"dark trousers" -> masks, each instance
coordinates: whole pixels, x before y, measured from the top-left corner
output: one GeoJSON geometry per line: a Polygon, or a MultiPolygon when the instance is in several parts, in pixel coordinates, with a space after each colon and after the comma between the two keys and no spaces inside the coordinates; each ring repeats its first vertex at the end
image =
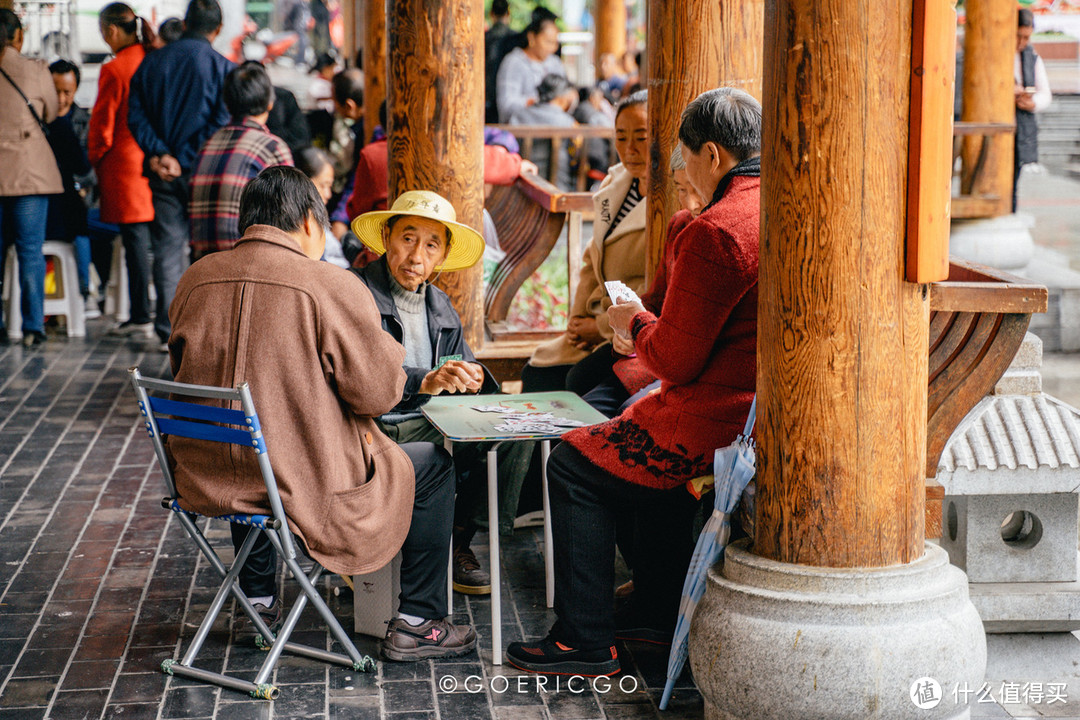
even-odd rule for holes
{"type": "MultiPolygon", "coordinates": [[[[402,548],[399,606],[401,612],[429,619],[445,618],[447,605],[447,577],[455,482],[453,462],[446,450],[429,443],[407,443],[400,446],[412,461],[417,479],[410,529],[402,548]]],[[[263,534],[258,540],[239,575],[239,586],[248,597],[277,596],[276,551],[263,534]]],[[[238,551],[248,531],[247,526],[231,525],[233,545],[238,551]]]]}
{"type": "Polygon", "coordinates": [[[526,364],[522,371],[522,392],[536,392],[569,390],[582,396],[602,380],[613,377],[612,366],[616,358],[610,343],[604,343],[576,364],[572,364],[540,367],[526,364]]]}
{"type": "Polygon", "coordinates": [[[155,173],[148,173],[155,215],[150,238],[153,256],[152,273],[157,297],[154,329],[161,341],[166,342],[172,332],[168,313],[179,279],[189,264],[190,231],[188,209],[190,194],[190,171],[185,171],[182,175],[169,182],[162,181],[155,173]]]}
{"type": "Polygon", "coordinates": [[[125,252],[125,260],[128,276],[128,291],[130,307],[130,322],[142,324],[150,322],[151,314],[148,289],[152,274],[152,258],[151,254],[152,240],[151,222],[120,224],[120,232],[125,252]]]}
{"type": "MultiPolygon", "coordinates": [[[[469,546],[476,531],[488,528],[487,499],[487,455],[492,443],[458,443],[453,444],[453,458],[457,479],[456,487],[457,495],[454,514],[454,549],[469,546]]],[[[533,455],[534,442],[515,442],[504,444],[498,451],[497,471],[498,479],[499,532],[503,535],[512,534],[522,486],[533,455]]],[[[441,445],[445,438],[426,418],[420,417],[393,424],[379,422],[383,432],[398,444],[424,442],[441,445]]]]}
{"type": "Polygon", "coordinates": [[[634,604],[659,627],[675,622],[683,584],[693,549],[692,525],[698,502],[681,486],[671,490],[659,490],[629,483],[592,464],[588,458],[567,443],[561,443],[550,455],[548,471],[555,568],[555,611],[558,618],[550,633],[553,638],[577,649],[592,649],[612,646],[615,632],[613,604],[616,515],[648,508],[648,512],[636,512],[638,533],[643,542],[637,543],[634,570],[634,604]]]}

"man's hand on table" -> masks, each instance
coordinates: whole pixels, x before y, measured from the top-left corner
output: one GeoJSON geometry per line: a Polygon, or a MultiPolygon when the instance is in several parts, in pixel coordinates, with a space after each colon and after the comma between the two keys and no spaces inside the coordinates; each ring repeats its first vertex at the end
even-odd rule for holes
{"type": "Polygon", "coordinates": [[[437,395],[443,392],[452,393],[475,393],[481,389],[484,378],[483,368],[479,364],[456,360],[449,360],[440,367],[428,373],[424,378],[420,387],[421,394],[437,395]]]}

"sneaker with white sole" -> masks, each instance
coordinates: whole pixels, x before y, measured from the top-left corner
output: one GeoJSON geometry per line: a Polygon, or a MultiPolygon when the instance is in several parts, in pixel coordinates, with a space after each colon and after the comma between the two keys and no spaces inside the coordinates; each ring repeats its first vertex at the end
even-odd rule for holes
{"type": "Polygon", "coordinates": [[[84,301],[84,319],[96,319],[101,317],[101,311],[96,300],[92,296],[87,296],[84,301]]]}
{"type": "Polygon", "coordinates": [[[149,322],[143,323],[136,323],[129,320],[115,325],[108,330],[108,335],[116,337],[128,337],[141,336],[149,338],[154,336],[154,332],[153,323],[149,322]]]}

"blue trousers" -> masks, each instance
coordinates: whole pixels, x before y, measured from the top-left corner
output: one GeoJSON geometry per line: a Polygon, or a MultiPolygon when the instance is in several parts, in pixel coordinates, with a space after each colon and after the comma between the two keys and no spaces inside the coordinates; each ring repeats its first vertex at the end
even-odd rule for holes
{"type": "MultiPolygon", "coordinates": [[[[2,238],[3,254],[0,258],[0,268],[2,268],[8,245],[14,244],[18,260],[22,318],[22,330],[24,335],[31,332],[44,335],[44,290],[46,263],[42,252],[45,234],[48,205],[48,197],[43,195],[0,197],[0,234],[2,238]]],[[[3,327],[2,310],[0,308],[0,327],[3,327]]]]}

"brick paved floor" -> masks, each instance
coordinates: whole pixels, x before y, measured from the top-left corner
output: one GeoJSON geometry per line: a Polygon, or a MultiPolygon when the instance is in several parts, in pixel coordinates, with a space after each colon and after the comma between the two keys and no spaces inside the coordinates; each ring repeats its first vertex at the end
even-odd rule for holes
{"type": "MultiPolygon", "coordinates": [[[[136,363],[149,376],[168,376],[167,358],[140,341],[103,338],[104,321],[92,321],[85,340],[50,338],[42,350],[27,352],[19,346],[0,346],[0,718],[355,718],[363,720],[464,719],[535,720],[572,718],[653,719],[666,668],[666,651],[646,645],[619,646],[625,672],[636,682],[606,692],[536,691],[535,676],[525,676],[526,691],[517,693],[517,678],[509,666],[492,667],[489,647],[453,662],[380,663],[376,673],[361,674],[299,658],[284,658],[273,680],[283,689],[277,702],[259,702],[237,692],[203,686],[159,673],[161,660],[180,657],[215,589],[211,571],[158,505],[164,488],[153,464],[151,446],[137,424],[137,412],[125,370],[136,363]],[[482,692],[465,690],[468,676],[479,676],[482,692]]],[[[543,603],[543,567],[537,530],[520,530],[504,544],[504,642],[544,635],[553,618],[543,603]]],[[[213,664],[253,675],[262,654],[223,622],[207,643],[213,664]]],[[[489,599],[455,596],[455,620],[474,622],[484,644],[490,638],[489,599]]],[[[701,718],[702,702],[686,672],[665,718],[701,718]]],[[[332,592],[342,581],[334,577],[321,585],[336,615],[351,630],[351,601],[332,592]]],[[[328,642],[328,634],[309,625],[300,629],[307,642],[328,642]]],[[[360,651],[375,653],[374,640],[359,637],[360,651]]],[[[229,544],[223,531],[212,533],[226,549],[229,544]]],[[[473,542],[482,558],[486,536],[473,542]]]]}

